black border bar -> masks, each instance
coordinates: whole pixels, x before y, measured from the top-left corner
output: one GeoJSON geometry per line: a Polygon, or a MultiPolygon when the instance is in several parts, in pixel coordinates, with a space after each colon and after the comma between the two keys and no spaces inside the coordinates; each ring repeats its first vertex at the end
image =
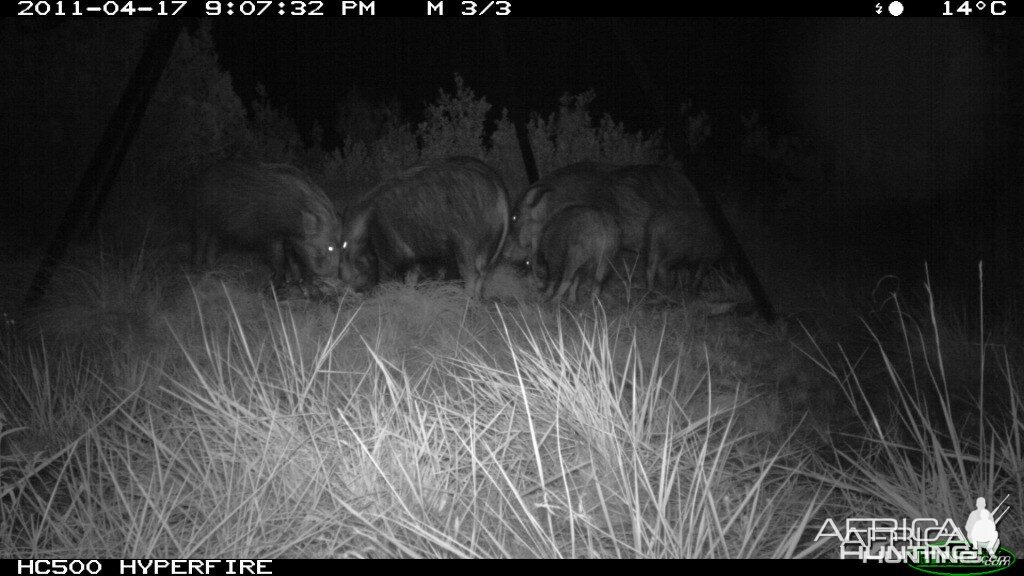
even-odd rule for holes
{"type": "Polygon", "coordinates": [[[892,12],[899,12],[899,17],[942,16],[947,18],[970,19],[1014,16],[1016,0],[848,0],[839,2],[825,1],[809,6],[803,2],[770,2],[738,5],[730,2],[715,3],[653,0],[647,2],[623,1],[499,0],[16,0],[3,3],[3,16],[38,17],[73,16],[155,16],[276,17],[305,18],[328,17],[457,17],[468,18],[523,16],[533,17],[564,16],[638,17],[703,16],[796,17],[827,16],[893,18],[892,12]]]}

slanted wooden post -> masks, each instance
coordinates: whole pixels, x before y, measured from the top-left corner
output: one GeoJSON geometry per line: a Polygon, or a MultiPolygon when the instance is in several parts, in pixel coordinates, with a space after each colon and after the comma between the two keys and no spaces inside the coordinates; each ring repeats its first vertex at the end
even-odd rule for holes
{"type": "MultiPolygon", "coordinates": [[[[752,295],[760,313],[766,322],[774,323],[776,317],[774,309],[764,289],[745,252],[714,194],[702,186],[694,186],[699,197],[737,265],[739,271],[752,295]]],[[[614,19],[613,30],[622,50],[633,68],[640,87],[655,110],[659,120],[666,131],[666,140],[669,146],[675,149],[679,122],[674,122],[665,94],[653,79],[643,59],[639,56],[628,32],[620,19],[614,19]]]]}
{"type": "Polygon", "coordinates": [[[131,78],[82,178],[29,288],[24,304],[29,307],[38,304],[49,285],[54,267],[62,261],[71,242],[81,235],[91,232],[95,227],[120,167],[170,56],[183,25],[194,19],[188,18],[161,18],[153,31],[131,78]],[[84,217],[85,227],[81,226],[84,217]]]}
{"type": "Polygon", "coordinates": [[[519,95],[519,87],[521,83],[513,72],[509,47],[506,32],[507,23],[498,18],[490,18],[489,22],[491,27],[491,38],[498,56],[499,65],[504,81],[504,97],[509,109],[510,118],[515,128],[518,143],[529,183],[535,183],[539,178],[539,174],[529,138],[527,127],[527,111],[519,95]]]}

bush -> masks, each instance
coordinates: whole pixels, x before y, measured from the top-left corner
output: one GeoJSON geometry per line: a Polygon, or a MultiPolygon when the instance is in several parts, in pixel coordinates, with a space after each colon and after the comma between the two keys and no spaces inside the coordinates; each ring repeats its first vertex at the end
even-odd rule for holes
{"type": "MultiPolygon", "coordinates": [[[[370,188],[382,178],[393,175],[419,160],[455,155],[468,155],[482,158],[500,171],[511,191],[524,188],[528,183],[514,127],[505,109],[495,121],[487,121],[493,106],[483,97],[478,98],[458,74],[454,76],[455,90],[452,94],[441,88],[437,102],[426,106],[423,120],[413,132],[410,126],[393,120],[383,125],[380,136],[371,140],[348,137],[342,149],[329,152],[324,162],[324,181],[340,203],[344,203],[370,188]]],[[[573,97],[566,95],[560,101],[560,109],[545,119],[535,113],[527,127],[540,174],[571,163],[586,160],[618,164],[655,163],[668,160],[660,133],[649,136],[641,132],[631,133],[607,114],[595,122],[588,109],[595,96],[593,90],[573,97]]],[[[368,112],[371,117],[385,116],[382,107],[368,112]]]]}

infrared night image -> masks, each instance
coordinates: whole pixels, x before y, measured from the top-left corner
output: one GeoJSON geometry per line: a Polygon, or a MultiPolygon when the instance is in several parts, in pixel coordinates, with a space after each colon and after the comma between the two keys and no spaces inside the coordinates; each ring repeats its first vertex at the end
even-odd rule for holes
{"type": "Polygon", "coordinates": [[[984,497],[985,541],[969,564],[1024,551],[1024,316],[1024,26],[1014,18],[581,17],[37,17],[0,19],[0,552],[0,558],[840,558],[839,544],[814,534],[848,519],[951,519],[958,528],[984,497]]]}

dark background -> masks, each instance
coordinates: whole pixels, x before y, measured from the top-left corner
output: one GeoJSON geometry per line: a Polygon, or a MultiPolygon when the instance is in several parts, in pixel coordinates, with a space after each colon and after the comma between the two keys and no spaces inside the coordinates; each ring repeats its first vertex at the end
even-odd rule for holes
{"type": "MultiPolygon", "coordinates": [[[[778,132],[804,135],[847,164],[872,163],[879,179],[899,184],[899,191],[883,184],[858,193],[886,200],[931,196],[910,178],[928,179],[938,170],[959,189],[969,180],[1008,168],[1007,158],[1020,150],[1022,52],[1017,21],[996,18],[968,20],[872,18],[868,19],[622,18],[513,18],[500,20],[509,44],[520,97],[530,110],[550,111],[560,95],[594,88],[598,97],[594,107],[635,128],[657,129],[657,118],[638,86],[638,78],[610,28],[619,19],[671,104],[687,98],[710,113],[723,140],[739,130],[738,115],[755,110],[778,132]],[[851,156],[870,151],[875,158],[859,159],[851,156]]],[[[214,30],[222,63],[234,76],[236,88],[246,102],[253,100],[256,82],[264,83],[273,101],[289,110],[304,131],[317,119],[326,129],[332,127],[336,104],[353,85],[374,101],[396,96],[413,118],[458,72],[475,91],[499,106],[504,88],[490,20],[409,18],[303,20],[271,18],[217,20],[214,30]]]]}
{"type": "MultiPolygon", "coordinates": [[[[713,137],[686,168],[701,185],[745,202],[780,193],[773,166],[735,182],[740,170],[741,116],[756,110],[770,133],[799,138],[810,161],[821,168],[822,179],[790,186],[783,212],[766,215],[781,235],[802,234],[806,242],[835,248],[815,258],[860,261],[858,276],[906,273],[917,280],[925,262],[949,284],[975,284],[977,260],[989,260],[989,280],[1011,291],[1020,285],[1024,239],[1017,229],[1024,194],[1022,124],[1024,54],[1020,22],[1007,19],[909,18],[512,18],[499,21],[509,48],[516,93],[528,109],[549,114],[560,96],[595,89],[594,112],[607,113],[634,129],[655,130],[660,123],[612,26],[621,24],[673,110],[686,99],[711,115],[713,137]]],[[[410,121],[458,72],[470,87],[501,109],[505,88],[491,22],[469,19],[387,18],[315,22],[260,19],[218,21],[214,31],[224,67],[231,71],[244,100],[251,100],[256,82],[264,83],[273,101],[287,108],[304,131],[316,120],[327,129],[327,144],[337,143],[332,127],[337,100],[352,85],[372,100],[397,100],[410,121]]]]}
{"type": "MultiPolygon", "coordinates": [[[[890,273],[920,274],[926,261],[950,282],[976,283],[978,259],[986,259],[992,284],[1010,295],[1024,284],[1024,237],[1018,224],[1024,213],[1024,147],[1022,143],[1024,88],[1024,28],[1018,20],[1003,18],[486,18],[258,18],[215,18],[212,33],[221,66],[232,74],[234,88],[246,105],[256,99],[256,84],[264,85],[271,104],[293,118],[307,139],[315,122],[323,128],[325,148],[337,146],[345,135],[335,130],[339,104],[354,87],[366,101],[398,103],[401,120],[415,124],[441,88],[453,92],[455,73],[499,111],[510,103],[494,27],[500,25],[515,85],[511,87],[524,106],[545,116],[557,109],[559,96],[595,90],[594,117],[607,113],[633,130],[655,131],[661,124],[613,27],[624,29],[674,113],[688,99],[712,118],[712,138],[696,153],[682,159],[690,176],[761,228],[740,231],[755,260],[785,253],[812,271],[828,266],[869,280],[890,273]],[[790,167],[748,162],[741,148],[746,129],[739,119],[754,110],[769,134],[795,139],[812,175],[790,173],[790,167]]],[[[4,149],[6,171],[2,226],[7,244],[42,246],[92,148],[86,144],[70,150],[34,149],[12,133],[4,149]],[[54,164],[66,182],[42,185],[54,164]]],[[[33,29],[5,65],[17,74],[3,77],[22,101],[5,100],[7,119],[34,109],[39,133],[54,133],[58,142],[82,120],[66,109],[69,99],[51,91],[43,73],[53,43],[74,43],[57,22],[10,23],[3,25],[33,29]]],[[[92,80],[83,64],[76,97],[88,103],[92,80]]],[[[134,63],[126,57],[122,67],[128,75],[134,63]]],[[[7,121],[23,131],[25,122],[7,121]]]]}
{"type": "Polygon", "coordinates": [[[784,66],[821,27],[811,20],[795,20],[779,26],[760,19],[705,18],[555,18],[488,19],[450,18],[313,19],[219,19],[214,29],[222,64],[235,76],[236,88],[247,102],[255,97],[254,86],[262,81],[275,101],[291,110],[301,129],[307,129],[315,119],[328,128],[333,122],[334,106],[354,84],[372,101],[397,97],[411,116],[419,113],[425,103],[435,101],[440,87],[450,90],[452,75],[458,72],[475,91],[499,106],[504,84],[493,29],[500,26],[508,42],[514,74],[523,81],[517,91],[525,106],[535,111],[550,111],[564,93],[577,94],[592,88],[598,95],[595,107],[636,128],[656,129],[657,117],[636,86],[634,72],[612,31],[613,20],[621,21],[672,103],[691,97],[697,104],[731,116],[754,109],[781,111],[787,78],[778,77],[784,66]]]}

